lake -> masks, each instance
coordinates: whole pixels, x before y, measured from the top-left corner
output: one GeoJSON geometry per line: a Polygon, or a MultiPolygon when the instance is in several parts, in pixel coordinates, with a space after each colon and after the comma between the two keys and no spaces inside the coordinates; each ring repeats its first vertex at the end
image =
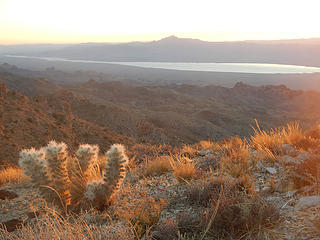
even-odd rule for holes
{"type": "Polygon", "coordinates": [[[98,63],[113,64],[146,68],[168,69],[173,70],[193,71],[216,72],[244,73],[250,73],[273,74],[281,74],[314,73],[320,73],[320,68],[315,67],[299,66],[295,65],[273,64],[251,63],[187,63],[165,62],[113,62],[103,61],[81,60],[74,60],[61,58],[45,57],[34,57],[26,56],[8,55],[4,55],[7,57],[24,58],[39,59],[47,61],[63,61],[67,62],[90,63],[98,63]]]}

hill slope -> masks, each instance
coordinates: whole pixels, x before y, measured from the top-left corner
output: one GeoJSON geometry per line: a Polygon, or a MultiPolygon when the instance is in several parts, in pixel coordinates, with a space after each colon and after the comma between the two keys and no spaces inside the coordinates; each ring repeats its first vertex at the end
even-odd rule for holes
{"type": "Polygon", "coordinates": [[[114,143],[124,143],[128,145],[133,145],[134,141],[127,137],[122,136],[86,121],[80,119],[72,113],[70,106],[67,102],[57,99],[42,97],[27,97],[16,91],[8,90],[4,84],[0,84],[0,165],[7,163],[17,163],[18,159],[18,151],[24,148],[37,147],[41,147],[49,141],[53,139],[66,142],[70,146],[71,150],[79,144],[84,143],[99,144],[102,149],[105,149],[114,143]]]}

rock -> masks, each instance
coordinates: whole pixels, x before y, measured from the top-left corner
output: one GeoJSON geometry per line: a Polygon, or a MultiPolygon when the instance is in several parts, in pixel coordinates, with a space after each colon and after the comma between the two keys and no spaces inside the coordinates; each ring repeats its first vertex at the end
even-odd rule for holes
{"type": "Polygon", "coordinates": [[[19,196],[15,193],[10,191],[4,190],[0,190],[0,200],[10,199],[8,200],[10,200],[15,198],[19,196]]]}
{"type": "Polygon", "coordinates": [[[296,149],[293,148],[291,144],[283,144],[282,147],[283,151],[284,149],[285,154],[294,155],[296,154],[296,149]]]}
{"type": "Polygon", "coordinates": [[[304,161],[309,158],[310,158],[310,154],[307,152],[303,152],[301,153],[297,156],[297,160],[298,159],[303,162],[304,161]]]}
{"type": "Polygon", "coordinates": [[[285,203],[284,199],[280,198],[282,197],[274,196],[268,196],[270,197],[266,197],[266,200],[269,202],[273,203],[277,208],[281,208],[285,203]]]}
{"type": "Polygon", "coordinates": [[[284,155],[282,160],[284,164],[289,165],[294,165],[302,163],[298,160],[290,156],[286,155],[284,155]]]}
{"type": "Polygon", "coordinates": [[[209,154],[210,152],[210,150],[209,149],[205,149],[198,152],[200,153],[197,153],[201,156],[205,156],[209,154]]]}
{"type": "Polygon", "coordinates": [[[197,168],[203,171],[209,170],[210,169],[214,170],[216,167],[219,160],[219,157],[218,157],[213,154],[208,154],[207,156],[198,158],[196,160],[196,164],[195,164],[197,168]]]}
{"type": "Polygon", "coordinates": [[[269,167],[265,169],[267,170],[266,171],[270,174],[276,174],[277,172],[278,171],[274,168],[269,167]]]}
{"type": "Polygon", "coordinates": [[[311,207],[318,206],[320,207],[320,196],[306,196],[308,197],[303,197],[299,199],[295,206],[295,210],[300,210],[311,207]]]}
{"type": "Polygon", "coordinates": [[[292,190],[294,191],[290,191],[285,194],[286,199],[287,198],[291,198],[299,191],[296,190],[292,190]]]}
{"type": "Polygon", "coordinates": [[[260,160],[259,161],[258,159],[257,164],[260,169],[264,169],[264,165],[262,164],[260,160]]]}

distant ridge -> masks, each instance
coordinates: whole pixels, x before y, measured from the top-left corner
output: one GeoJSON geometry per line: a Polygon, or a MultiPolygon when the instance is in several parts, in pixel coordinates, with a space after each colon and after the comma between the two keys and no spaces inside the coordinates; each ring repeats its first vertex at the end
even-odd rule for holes
{"type": "MultiPolygon", "coordinates": [[[[320,67],[320,63],[319,59],[320,53],[320,39],[304,39],[282,40],[247,41],[225,42],[208,42],[197,39],[185,38],[180,38],[173,35],[156,41],[146,42],[140,42],[118,43],[113,44],[107,43],[90,43],[78,44],[45,50],[41,49],[28,52],[28,55],[48,57],[55,57],[80,60],[91,60],[117,62],[219,62],[248,63],[267,63],[297,65],[320,67]]],[[[0,53],[4,51],[0,49],[0,53]]]]}

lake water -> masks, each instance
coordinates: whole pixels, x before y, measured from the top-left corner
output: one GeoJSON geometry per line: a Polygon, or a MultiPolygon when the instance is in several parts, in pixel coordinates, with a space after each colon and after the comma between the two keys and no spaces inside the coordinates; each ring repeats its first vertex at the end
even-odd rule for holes
{"type": "Polygon", "coordinates": [[[102,61],[80,60],[73,60],[61,58],[41,57],[18,56],[16,55],[4,55],[7,57],[24,58],[39,59],[47,61],[61,61],[70,62],[93,63],[99,63],[114,64],[130,66],[148,68],[169,69],[173,70],[194,71],[219,72],[247,73],[252,73],[275,74],[280,73],[280,74],[313,73],[320,73],[320,68],[314,67],[299,66],[295,65],[271,64],[249,63],[187,63],[165,62],[112,62],[102,61]]]}

